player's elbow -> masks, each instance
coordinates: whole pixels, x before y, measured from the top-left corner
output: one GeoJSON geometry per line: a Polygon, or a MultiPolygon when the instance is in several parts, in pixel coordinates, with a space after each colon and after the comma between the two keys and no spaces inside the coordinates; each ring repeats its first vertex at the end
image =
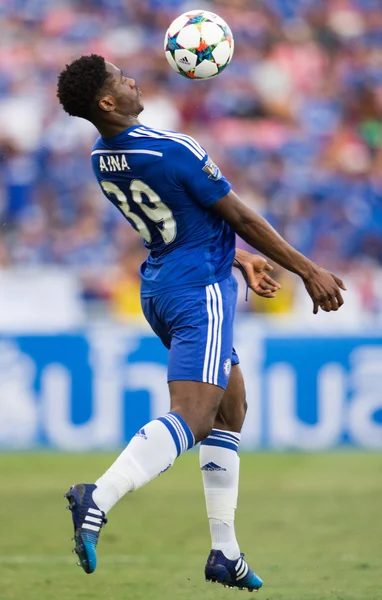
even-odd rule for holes
{"type": "Polygon", "coordinates": [[[229,224],[232,230],[240,237],[245,240],[250,234],[254,227],[254,222],[249,215],[243,215],[231,221],[229,224]]]}

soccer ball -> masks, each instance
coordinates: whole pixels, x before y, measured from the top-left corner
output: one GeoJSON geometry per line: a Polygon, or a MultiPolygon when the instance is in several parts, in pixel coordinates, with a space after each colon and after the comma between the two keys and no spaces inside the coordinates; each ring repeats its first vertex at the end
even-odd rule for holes
{"type": "Polygon", "coordinates": [[[201,10],[193,10],[185,13],[174,20],[166,32],[164,46],[166,57],[171,67],[178,73],[184,77],[199,80],[208,79],[216,76],[223,71],[232,59],[234,48],[234,42],[231,30],[222,18],[212,12],[201,10]]]}

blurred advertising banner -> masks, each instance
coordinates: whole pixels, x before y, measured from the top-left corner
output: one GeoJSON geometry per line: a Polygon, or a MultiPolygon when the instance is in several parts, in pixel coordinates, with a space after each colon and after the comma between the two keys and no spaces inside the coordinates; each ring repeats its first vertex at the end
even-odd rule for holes
{"type": "MultiPolygon", "coordinates": [[[[83,451],[97,449],[116,449],[124,445],[145,422],[168,411],[169,401],[166,379],[167,351],[150,332],[110,325],[94,326],[76,333],[54,334],[0,335],[0,448],[5,449],[27,449],[44,447],[68,451],[83,451]]],[[[243,318],[237,328],[236,344],[245,376],[249,408],[242,440],[242,449],[261,449],[318,451],[349,445],[367,449],[382,450],[382,336],[331,336],[303,335],[291,332],[270,334],[243,318]]]]}

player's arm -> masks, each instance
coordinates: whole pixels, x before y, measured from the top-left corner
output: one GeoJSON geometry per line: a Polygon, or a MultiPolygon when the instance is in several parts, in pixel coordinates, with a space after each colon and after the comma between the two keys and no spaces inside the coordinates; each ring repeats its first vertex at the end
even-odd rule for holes
{"type": "Polygon", "coordinates": [[[275,298],[275,292],[281,288],[281,285],[271,278],[268,272],[273,270],[273,267],[269,264],[265,258],[255,254],[252,254],[244,250],[237,248],[235,252],[235,258],[233,264],[233,266],[239,269],[242,274],[245,281],[250,289],[251,289],[258,295],[267,298],[275,298]]]}
{"type": "Polygon", "coordinates": [[[230,226],[243,240],[283,267],[301,277],[313,302],[313,313],[317,313],[320,306],[325,312],[336,311],[343,303],[343,299],[339,288],[346,290],[344,283],[335,275],[318,266],[287,243],[272,227],[266,220],[245,205],[235,193],[231,190],[228,194],[211,206],[230,226]]]}

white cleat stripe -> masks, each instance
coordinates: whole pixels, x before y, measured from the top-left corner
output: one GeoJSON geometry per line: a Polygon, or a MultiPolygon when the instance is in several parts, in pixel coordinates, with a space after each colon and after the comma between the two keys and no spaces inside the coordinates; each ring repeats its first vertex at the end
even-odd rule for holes
{"type": "Polygon", "coordinates": [[[98,510],[99,509],[89,508],[88,511],[88,513],[102,517],[102,511],[98,510]]]}
{"type": "Polygon", "coordinates": [[[235,570],[237,571],[242,567],[243,563],[243,562],[242,558],[240,558],[235,566],[235,570]]]}
{"type": "Polygon", "coordinates": [[[102,519],[97,517],[93,517],[88,515],[85,517],[85,521],[101,525],[102,523],[102,519]]]}
{"type": "Polygon", "coordinates": [[[243,564],[242,564],[240,568],[237,572],[237,576],[238,576],[242,575],[243,571],[244,573],[245,567],[247,565],[243,564]]]}
{"type": "Polygon", "coordinates": [[[100,528],[100,526],[93,525],[85,523],[82,525],[82,529],[93,530],[91,531],[99,532],[100,528]]]}
{"type": "Polygon", "coordinates": [[[237,580],[240,580],[246,576],[248,572],[248,566],[246,563],[244,573],[239,576],[237,576],[237,580]]]}

